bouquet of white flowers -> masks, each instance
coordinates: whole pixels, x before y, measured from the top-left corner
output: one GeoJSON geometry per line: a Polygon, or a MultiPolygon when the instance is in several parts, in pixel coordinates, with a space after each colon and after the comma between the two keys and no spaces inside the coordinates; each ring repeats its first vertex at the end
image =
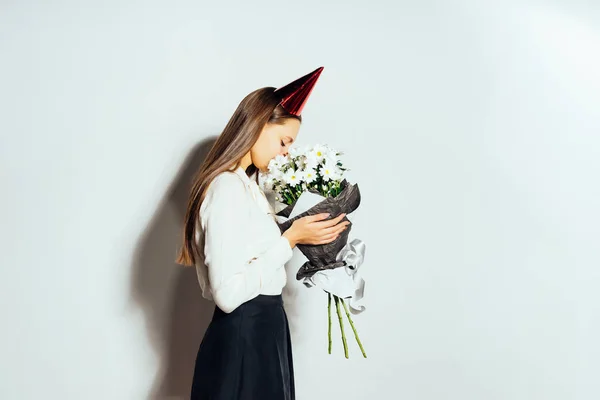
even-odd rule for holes
{"type": "MultiPolygon", "coordinates": [[[[334,218],[342,213],[346,213],[345,220],[360,205],[360,192],[357,185],[348,183],[343,176],[348,169],[344,167],[340,159],[340,153],[327,146],[318,144],[311,148],[290,148],[288,156],[278,156],[269,163],[269,173],[262,174],[265,190],[275,192],[277,200],[284,208],[275,214],[281,232],[287,230],[296,219],[309,215],[330,213],[329,219],[334,218]]],[[[364,311],[365,307],[358,304],[364,293],[364,281],[357,271],[364,260],[365,246],[361,240],[355,239],[348,243],[348,237],[352,226],[351,222],[337,239],[330,243],[321,245],[310,245],[298,244],[298,248],[308,259],[298,271],[296,277],[308,287],[318,286],[328,293],[328,330],[329,354],[331,354],[331,300],[333,295],[338,316],[345,356],[349,357],[340,305],[342,304],[364,358],[367,357],[347,307],[344,299],[349,299],[350,310],[354,315],[364,311]]]]}

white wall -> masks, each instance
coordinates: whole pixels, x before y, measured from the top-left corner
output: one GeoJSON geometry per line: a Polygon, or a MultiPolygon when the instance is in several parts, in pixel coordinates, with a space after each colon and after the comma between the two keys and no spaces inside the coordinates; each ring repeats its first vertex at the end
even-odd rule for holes
{"type": "Polygon", "coordinates": [[[289,265],[291,282],[284,297],[292,325],[298,399],[525,400],[594,399],[600,398],[600,294],[599,205],[600,197],[600,9],[596,1],[492,1],[217,2],[151,1],[64,2],[4,1],[0,5],[0,221],[1,265],[0,394],[1,399],[105,399],[186,398],[196,349],[213,307],[201,299],[193,270],[174,265],[189,178],[241,99],[257,87],[282,85],[322,65],[326,67],[305,110],[299,143],[325,142],[345,151],[351,180],[359,184],[364,198],[351,234],[367,242],[365,313],[354,318],[369,357],[363,359],[350,335],[350,360],[344,360],[339,340],[334,340],[334,355],[327,355],[326,296],[300,286],[292,277],[304,258],[298,253],[289,265]]]}

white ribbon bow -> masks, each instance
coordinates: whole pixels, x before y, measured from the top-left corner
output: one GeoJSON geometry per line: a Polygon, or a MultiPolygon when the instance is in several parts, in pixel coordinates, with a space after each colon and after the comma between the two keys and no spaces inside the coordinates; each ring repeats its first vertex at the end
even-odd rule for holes
{"type": "Polygon", "coordinates": [[[345,261],[346,263],[345,267],[319,271],[309,277],[304,278],[303,282],[305,286],[310,287],[317,286],[330,293],[342,298],[349,298],[350,311],[354,314],[358,314],[365,310],[364,306],[358,304],[364,295],[365,280],[359,275],[358,270],[364,261],[366,246],[364,242],[358,239],[354,239],[342,248],[336,257],[336,262],[345,261]]]}

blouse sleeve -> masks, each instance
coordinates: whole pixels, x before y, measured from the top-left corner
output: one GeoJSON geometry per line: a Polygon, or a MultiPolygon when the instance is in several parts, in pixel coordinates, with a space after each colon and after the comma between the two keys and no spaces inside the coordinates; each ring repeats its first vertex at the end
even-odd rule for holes
{"type": "Polygon", "coordinates": [[[204,247],[205,263],[208,269],[208,278],[214,303],[225,312],[229,313],[243,303],[257,296],[264,285],[272,279],[276,271],[283,267],[285,263],[291,259],[293,252],[290,244],[285,236],[281,236],[265,251],[256,255],[249,241],[253,236],[261,233],[253,231],[250,209],[251,204],[248,199],[244,182],[233,174],[223,174],[215,178],[209,187],[205,199],[206,205],[201,212],[202,226],[205,238],[204,247]]]}

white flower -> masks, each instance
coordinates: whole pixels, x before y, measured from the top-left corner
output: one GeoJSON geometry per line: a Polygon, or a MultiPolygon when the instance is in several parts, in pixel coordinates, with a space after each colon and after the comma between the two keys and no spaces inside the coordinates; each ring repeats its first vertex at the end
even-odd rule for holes
{"type": "Polygon", "coordinates": [[[311,156],[315,158],[319,161],[320,161],[326,156],[328,152],[328,147],[327,149],[326,145],[316,144],[309,153],[310,155],[311,156]]]}
{"type": "Polygon", "coordinates": [[[335,166],[330,165],[332,164],[327,164],[322,166],[321,171],[320,171],[324,181],[336,180],[340,179],[340,170],[335,166]]]}
{"type": "Polygon", "coordinates": [[[283,169],[276,169],[270,174],[275,178],[273,179],[279,180],[283,180],[284,174],[283,169]]]}
{"type": "Polygon", "coordinates": [[[275,159],[270,160],[268,165],[269,171],[270,172],[281,169],[281,167],[289,162],[289,160],[287,156],[283,156],[279,154],[274,158],[275,159]]]}
{"type": "Polygon", "coordinates": [[[338,160],[334,157],[330,157],[329,153],[327,156],[323,158],[323,164],[329,167],[333,168],[337,168],[337,164],[338,160]]]}
{"type": "Polygon", "coordinates": [[[324,158],[323,163],[324,167],[328,167],[326,168],[332,172],[329,172],[337,175],[340,176],[343,171],[342,171],[338,165],[338,159],[334,158],[328,156],[324,158]]]}
{"type": "Polygon", "coordinates": [[[311,153],[308,153],[304,161],[304,165],[305,169],[316,169],[320,162],[320,159],[313,152],[309,152],[311,153]]]}
{"type": "Polygon", "coordinates": [[[305,157],[301,155],[301,156],[296,157],[294,160],[294,165],[295,165],[297,170],[300,171],[304,170],[305,168],[305,157]]]}
{"type": "Polygon", "coordinates": [[[299,147],[295,146],[289,148],[288,155],[293,158],[297,157],[303,154],[303,152],[299,147]]]}
{"type": "Polygon", "coordinates": [[[340,157],[336,154],[338,153],[336,150],[329,148],[328,147],[327,152],[325,157],[329,159],[336,161],[334,162],[337,163],[340,159],[340,157]]]}
{"type": "Polygon", "coordinates": [[[285,182],[290,185],[294,186],[300,183],[301,179],[301,172],[299,172],[291,168],[285,172],[283,177],[285,182]]]}
{"type": "Polygon", "coordinates": [[[301,180],[307,183],[310,183],[317,179],[317,171],[312,168],[308,168],[303,171],[302,170],[302,175],[301,180]]]}

